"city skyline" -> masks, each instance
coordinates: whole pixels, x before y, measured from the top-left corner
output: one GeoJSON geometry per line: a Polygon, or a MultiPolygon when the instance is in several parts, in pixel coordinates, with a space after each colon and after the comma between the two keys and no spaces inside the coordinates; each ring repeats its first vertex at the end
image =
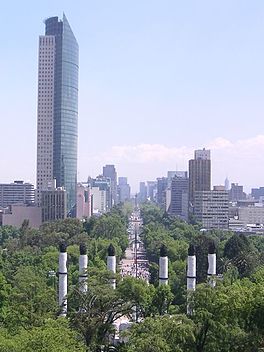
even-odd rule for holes
{"type": "Polygon", "coordinates": [[[6,27],[12,22],[17,22],[10,30],[8,42],[2,37],[4,55],[1,59],[3,85],[5,89],[2,94],[3,106],[1,123],[4,131],[0,144],[2,151],[2,182],[10,182],[14,179],[22,179],[35,183],[36,139],[31,137],[36,135],[37,39],[43,28],[42,19],[51,16],[61,16],[64,10],[79,41],[81,55],[78,181],[86,180],[88,175],[97,176],[104,164],[115,164],[119,176],[127,176],[134,192],[138,190],[138,182],[164,176],[170,169],[187,170],[188,160],[192,158],[193,150],[204,147],[212,150],[212,184],[223,184],[226,176],[232,181],[245,185],[245,190],[262,185],[264,138],[260,128],[262,120],[263,100],[263,64],[264,52],[260,43],[264,33],[263,21],[264,5],[259,1],[250,3],[235,1],[231,4],[226,1],[216,4],[206,1],[198,5],[192,2],[186,5],[171,1],[161,5],[158,1],[127,4],[118,1],[110,5],[103,1],[102,5],[83,2],[77,8],[68,1],[54,3],[50,1],[39,5],[29,0],[28,7],[18,2],[12,9],[10,4],[1,5],[5,15],[2,25],[6,27]],[[14,137],[15,143],[10,143],[10,136],[14,137]],[[18,27],[20,38],[17,42],[18,27]],[[23,21],[26,14],[28,22],[23,21]]]}

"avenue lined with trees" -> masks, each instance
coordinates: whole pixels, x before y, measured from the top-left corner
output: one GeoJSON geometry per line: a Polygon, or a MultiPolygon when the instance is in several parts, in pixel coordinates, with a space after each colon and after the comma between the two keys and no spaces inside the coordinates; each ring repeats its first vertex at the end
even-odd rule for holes
{"type": "Polygon", "coordinates": [[[229,232],[218,231],[200,232],[199,224],[191,225],[165,214],[155,205],[146,203],[141,206],[141,215],[143,219],[141,238],[143,240],[150,265],[150,285],[142,280],[129,277],[122,279],[118,273],[116,290],[111,289],[109,283],[109,273],[106,268],[107,249],[111,242],[114,245],[118,261],[122,258],[128,245],[127,226],[132,207],[126,204],[122,206],[114,207],[112,211],[100,217],[92,217],[85,223],[72,219],[45,224],[38,230],[30,229],[26,221],[19,230],[8,226],[0,228],[0,350],[5,352],[32,351],[66,352],[71,351],[103,351],[182,352],[226,352],[241,351],[248,352],[261,351],[264,345],[264,239],[260,237],[247,237],[229,232]],[[59,309],[57,293],[58,247],[62,241],[67,242],[69,291],[68,296],[68,318],[58,318],[59,309]],[[193,312],[191,316],[186,315],[186,259],[190,242],[195,245],[197,260],[197,289],[192,296],[193,312]],[[128,342],[112,347],[111,338],[114,332],[114,322],[122,315],[131,316],[135,305],[141,318],[140,323],[135,323],[127,333],[128,342]],[[78,268],[79,246],[82,242],[88,247],[88,291],[83,295],[78,288],[78,268]],[[208,249],[213,240],[217,249],[217,284],[214,289],[207,284],[207,259],[208,249]],[[159,251],[163,244],[167,247],[169,262],[169,286],[159,286],[158,271],[159,251]]]}

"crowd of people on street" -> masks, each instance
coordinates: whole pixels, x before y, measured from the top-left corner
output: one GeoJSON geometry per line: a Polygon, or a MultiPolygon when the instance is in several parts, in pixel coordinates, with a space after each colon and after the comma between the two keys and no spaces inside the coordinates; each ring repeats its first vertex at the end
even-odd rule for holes
{"type": "Polygon", "coordinates": [[[145,251],[143,244],[138,237],[138,224],[140,221],[138,215],[136,216],[132,216],[129,226],[129,233],[128,233],[130,245],[126,252],[127,258],[121,261],[121,265],[120,272],[122,277],[129,276],[136,277],[144,280],[148,282],[150,277],[149,270],[149,266],[145,251]]]}
{"type": "Polygon", "coordinates": [[[135,261],[131,261],[131,263],[126,264],[122,265],[121,270],[121,275],[122,277],[129,276],[136,277],[144,280],[148,282],[149,282],[149,276],[148,263],[146,260],[142,260],[136,264],[135,261]]]}

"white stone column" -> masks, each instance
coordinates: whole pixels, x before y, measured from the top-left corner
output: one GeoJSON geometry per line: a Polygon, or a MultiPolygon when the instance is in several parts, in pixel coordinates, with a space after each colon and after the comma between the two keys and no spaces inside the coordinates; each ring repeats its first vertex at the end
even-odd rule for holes
{"type": "Polygon", "coordinates": [[[163,244],[160,250],[159,267],[159,285],[168,285],[168,262],[167,249],[163,244]]]}
{"type": "Polygon", "coordinates": [[[216,286],[216,250],[214,242],[211,242],[209,246],[208,261],[208,273],[207,271],[208,277],[209,286],[214,287],[216,286]]]}
{"type": "Polygon", "coordinates": [[[196,260],[195,249],[193,245],[190,245],[188,250],[187,269],[187,314],[191,315],[193,312],[192,308],[190,304],[190,298],[191,294],[195,291],[196,287],[196,260]]]}
{"type": "Polygon", "coordinates": [[[115,276],[116,272],[116,262],[115,249],[113,245],[111,243],[108,248],[107,266],[107,269],[113,273],[113,277],[110,280],[110,284],[113,289],[117,288],[116,287],[116,280],[114,276],[115,276]]]}
{"type": "Polygon", "coordinates": [[[85,245],[86,244],[81,244],[80,247],[79,266],[79,288],[82,293],[88,292],[87,291],[87,276],[88,278],[87,272],[88,262],[87,249],[85,245]]]}
{"type": "Polygon", "coordinates": [[[61,311],[60,316],[65,317],[66,317],[67,313],[67,264],[67,246],[64,242],[60,244],[59,263],[59,305],[61,309],[61,311]]]}

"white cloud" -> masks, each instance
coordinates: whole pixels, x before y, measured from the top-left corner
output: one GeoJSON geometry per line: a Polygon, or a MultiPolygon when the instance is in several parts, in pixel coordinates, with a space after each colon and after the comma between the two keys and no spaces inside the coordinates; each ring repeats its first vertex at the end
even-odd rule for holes
{"type": "Polygon", "coordinates": [[[122,161],[122,160],[131,162],[144,163],[161,162],[166,162],[171,160],[175,160],[175,158],[182,158],[186,157],[190,154],[190,150],[185,147],[176,148],[172,148],[159,144],[141,144],[133,146],[129,145],[123,146],[113,146],[109,152],[104,155],[108,159],[113,159],[117,161],[122,161]]]}
{"type": "Polygon", "coordinates": [[[127,145],[112,146],[109,150],[101,154],[80,160],[80,169],[85,161],[86,166],[90,164],[92,170],[96,169],[101,170],[104,163],[112,163],[116,165],[119,175],[127,175],[134,188],[138,185],[139,181],[156,178],[166,174],[168,170],[179,169],[186,170],[188,166],[188,160],[193,157],[194,150],[205,147],[211,149],[212,161],[212,174],[213,184],[218,184],[223,183],[226,175],[234,182],[238,182],[245,185],[248,191],[251,187],[260,186],[264,186],[264,135],[260,135],[250,138],[241,140],[233,141],[220,137],[208,142],[203,146],[192,146],[172,147],[161,144],[149,144],[127,145]]]}

